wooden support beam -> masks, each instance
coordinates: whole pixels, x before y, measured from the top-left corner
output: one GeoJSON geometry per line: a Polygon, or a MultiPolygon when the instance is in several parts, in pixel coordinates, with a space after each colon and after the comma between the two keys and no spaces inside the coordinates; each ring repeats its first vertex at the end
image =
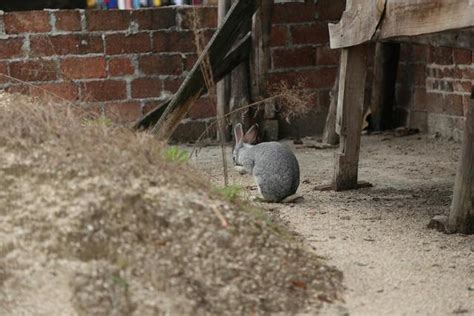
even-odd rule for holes
{"type": "Polygon", "coordinates": [[[182,119],[186,116],[195,100],[200,96],[205,88],[204,77],[201,69],[206,58],[209,58],[211,65],[218,65],[225,57],[234,43],[242,34],[242,30],[246,23],[250,20],[260,4],[260,0],[236,0],[225,19],[222,26],[220,26],[210,41],[186,78],[152,130],[157,135],[158,139],[165,140],[169,139],[179,124],[182,119]]]}
{"type": "MultiPolygon", "coordinates": [[[[340,22],[336,24],[329,24],[331,48],[340,48],[349,47],[372,41],[379,41],[407,37],[411,37],[474,27],[473,13],[474,9],[474,1],[470,0],[378,0],[371,1],[362,0],[347,0],[346,10],[343,14],[340,22]]],[[[456,45],[452,37],[450,43],[456,45]]]]}
{"type": "Polygon", "coordinates": [[[358,169],[360,142],[362,122],[367,65],[367,52],[365,44],[341,50],[341,58],[339,80],[338,102],[336,124],[336,131],[340,136],[340,145],[339,150],[336,154],[336,162],[333,181],[333,186],[336,191],[354,189],[358,187],[358,169]]]}
{"type": "Polygon", "coordinates": [[[396,43],[377,43],[376,48],[374,62],[374,76],[372,84],[372,94],[370,106],[371,112],[371,124],[372,130],[378,131],[393,128],[392,119],[395,94],[395,89],[400,50],[400,44],[396,43]]]}
{"type": "Polygon", "coordinates": [[[323,133],[322,143],[331,145],[335,145],[339,143],[339,137],[336,131],[336,127],[337,107],[338,99],[339,77],[339,70],[335,80],[334,85],[330,92],[330,104],[323,133]]]}
{"type": "MultiPolygon", "coordinates": [[[[254,42],[253,53],[253,68],[254,72],[253,77],[253,85],[252,92],[254,100],[265,98],[267,93],[267,80],[268,72],[271,67],[271,56],[270,45],[272,25],[273,5],[274,0],[262,0],[261,6],[253,20],[253,38],[254,42]]],[[[270,103],[266,103],[265,108],[265,119],[273,119],[275,116],[275,111],[274,104],[270,103]]]]}
{"type": "Polygon", "coordinates": [[[418,36],[404,37],[395,37],[383,41],[392,42],[404,42],[420,44],[424,44],[437,47],[447,47],[468,49],[472,49],[474,46],[474,27],[465,29],[450,31],[440,33],[423,35],[418,36]]]}
{"type": "MultiPolygon", "coordinates": [[[[224,138],[224,141],[230,141],[230,134],[228,130],[227,125],[224,118],[225,114],[229,111],[231,82],[230,76],[225,76],[222,80],[218,81],[216,85],[216,92],[217,106],[216,113],[219,120],[219,124],[218,124],[220,131],[219,135],[224,138]]],[[[225,17],[231,5],[231,0],[219,0],[218,5],[218,25],[222,25],[225,17]]]]}
{"type": "Polygon", "coordinates": [[[455,182],[452,204],[448,222],[448,231],[469,234],[474,234],[474,195],[473,191],[474,187],[474,91],[471,96],[471,103],[468,109],[466,118],[461,156],[455,182]]]}
{"type": "MultiPolygon", "coordinates": [[[[247,35],[235,44],[235,45],[223,60],[214,60],[211,66],[213,70],[214,79],[218,81],[222,79],[226,75],[230,74],[232,70],[244,61],[249,59],[252,42],[250,32],[247,35]]],[[[171,102],[172,98],[163,101],[157,108],[150,112],[135,123],[134,128],[139,130],[152,128],[159,120],[171,102]]],[[[207,89],[202,82],[203,86],[199,96],[206,93],[207,89]]]]}

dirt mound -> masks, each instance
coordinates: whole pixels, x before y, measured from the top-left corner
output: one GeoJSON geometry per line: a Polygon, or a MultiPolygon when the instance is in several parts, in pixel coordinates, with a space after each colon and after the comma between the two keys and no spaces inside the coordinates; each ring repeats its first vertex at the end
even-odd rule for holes
{"type": "Polygon", "coordinates": [[[262,213],[248,205],[229,202],[211,189],[205,177],[185,164],[163,158],[165,149],[147,134],[136,135],[99,117],[88,116],[76,109],[48,104],[34,104],[24,97],[2,94],[0,98],[0,209],[0,314],[73,315],[250,314],[289,313],[318,310],[322,302],[337,300],[342,278],[340,272],[326,266],[295,242],[286,232],[275,225],[262,213]],[[229,225],[225,228],[217,215],[222,213],[229,225]]]}

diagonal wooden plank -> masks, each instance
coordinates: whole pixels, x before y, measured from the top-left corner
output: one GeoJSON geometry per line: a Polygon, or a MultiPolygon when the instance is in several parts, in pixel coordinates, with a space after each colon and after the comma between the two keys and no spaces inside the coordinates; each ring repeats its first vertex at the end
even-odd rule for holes
{"type": "Polygon", "coordinates": [[[208,55],[211,65],[217,64],[219,60],[223,60],[235,42],[241,34],[244,27],[250,20],[260,4],[260,0],[237,0],[231,8],[223,23],[218,29],[206,47],[196,63],[173,98],[170,103],[166,108],[152,131],[157,134],[158,138],[166,141],[172,134],[181,120],[185,117],[195,100],[201,95],[205,88],[205,84],[203,74],[201,69],[208,55]]]}
{"type": "MultiPolygon", "coordinates": [[[[249,33],[240,40],[239,40],[223,60],[217,60],[212,66],[214,78],[217,82],[227,75],[238,65],[249,58],[252,43],[251,34],[249,33]]],[[[153,127],[158,121],[171,102],[172,98],[166,100],[155,109],[136,122],[134,126],[135,129],[148,129],[153,127]]],[[[200,95],[204,94],[207,90],[205,86],[200,95]]]]}

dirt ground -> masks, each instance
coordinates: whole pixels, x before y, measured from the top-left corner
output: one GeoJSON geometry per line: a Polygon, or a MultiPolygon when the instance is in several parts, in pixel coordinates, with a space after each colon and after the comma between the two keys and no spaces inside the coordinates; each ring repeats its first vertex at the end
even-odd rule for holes
{"type": "Polygon", "coordinates": [[[210,185],[207,177],[187,163],[187,153],[160,143],[150,134],[134,133],[99,116],[59,104],[40,104],[28,97],[0,94],[0,315],[156,316],[164,315],[292,315],[302,312],[315,316],[325,302],[339,301],[342,290],[342,272],[327,265],[283,228],[275,224],[265,212],[210,185]]]}
{"type": "MultiPolygon", "coordinates": [[[[387,134],[374,136],[365,136],[362,141],[359,179],[372,182],[373,187],[347,192],[324,192],[313,190],[316,186],[329,183],[332,177],[335,149],[319,150],[310,147],[316,140],[306,139],[304,145],[297,148],[291,144],[300,162],[302,181],[298,192],[305,199],[297,204],[262,204],[271,214],[286,223],[290,229],[298,233],[307,245],[326,258],[328,263],[343,271],[345,287],[344,304],[327,310],[327,314],[356,315],[446,315],[455,314],[474,315],[474,236],[446,235],[426,228],[431,216],[449,212],[456,167],[460,152],[460,144],[430,135],[416,135],[402,137],[387,134]]],[[[222,184],[222,171],[218,147],[205,147],[194,161],[199,167],[211,174],[214,182],[222,184]]],[[[231,182],[248,188],[254,184],[251,176],[241,176],[231,170],[231,182]]],[[[254,190],[248,194],[257,194],[254,190]]],[[[227,148],[229,157],[231,149],[227,148]]]]}

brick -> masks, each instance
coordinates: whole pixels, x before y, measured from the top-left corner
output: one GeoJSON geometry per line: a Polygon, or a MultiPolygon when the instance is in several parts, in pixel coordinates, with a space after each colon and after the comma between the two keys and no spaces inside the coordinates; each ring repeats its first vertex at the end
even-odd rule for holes
{"type": "Polygon", "coordinates": [[[413,101],[412,99],[413,105],[413,109],[420,111],[426,111],[427,101],[427,93],[425,88],[415,88],[413,92],[413,101]]]}
{"type": "Polygon", "coordinates": [[[272,27],[270,45],[273,47],[282,46],[286,46],[289,42],[289,33],[288,29],[286,25],[273,25],[272,27]]]}
{"type": "Polygon", "coordinates": [[[184,29],[206,28],[217,28],[217,9],[214,7],[199,7],[195,8],[185,8],[178,10],[181,17],[181,28],[184,29]],[[193,12],[196,12],[197,21],[195,26],[194,17],[193,12]]]}
{"type": "Polygon", "coordinates": [[[178,78],[180,79],[167,79],[163,80],[164,88],[164,90],[174,94],[178,90],[182,83],[184,79],[182,78],[178,78]]]}
{"type": "Polygon", "coordinates": [[[32,36],[30,40],[31,53],[36,56],[54,56],[59,55],[80,54],[99,53],[103,53],[104,51],[103,41],[100,35],[78,34],[72,34],[68,35],[57,35],[53,36],[45,35],[40,35],[32,36]]]}
{"type": "Polygon", "coordinates": [[[340,60],[340,50],[336,49],[332,49],[331,50],[329,46],[320,46],[322,47],[317,47],[317,64],[320,65],[338,65],[340,60]]]}
{"type": "Polygon", "coordinates": [[[436,93],[427,93],[427,98],[426,103],[428,112],[436,113],[461,116],[464,114],[463,105],[463,97],[459,95],[449,94],[448,95],[436,93]]]}
{"type": "Polygon", "coordinates": [[[55,26],[58,31],[79,31],[82,29],[80,12],[79,11],[69,10],[62,10],[58,11],[55,11],[54,14],[56,18],[56,22],[55,26]]]}
{"type": "Polygon", "coordinates": [[[426,81],[426,65],[424,64],[416,64],[411,66],[414,72],[414,79],[415,85],[417,85],[424,86],[426,81]]]}
{"type": "Polygon", "coordinates": [[[468,95],[464,95],[463,98],[463,115],[466,116],[468,111],[471,107],[472,103],[471,97],[468,95]]]}
{"type": "Polygon", "coordinates": [[[183,64],[181,55],[149,55],[140,57],[139,63],[139,67],[141,71],[145,74],[152,75],[181,75],[183,71],[183,64]]]}
{"type": "Polygon", "coordinates": [[[57,79],[57,71],[56,62],[52,61],[44,60],[37,61],[24,61],[12,62],[9,64],[10,70],[10,75],[15,78],[25,81],[49,81],[57,79]]]}
{"type": "Polygon", "coordinates": [[[62,83],[56,83],[40,84],[30,88],[30,94],[33,96],[45,98],[51,98],[56,101],[60,102],[65,100],[73,102],[79,100],[79,90],[78,86],[74,83],[70,82],[64,82],[62,83]]]}
{"type": "Polygon", "coordinates": [[[316,12],[314,4],[309,2],[307,3],[295,3],[275,4],[273,7],[273,12],[272,23],[277,24],[296,23],[311,22],[315,20],[315,16],[316,12]]]}
{"type": "Polygon", "coordinates": [[[202,119],[206,118],[215,117],[216,116],[216,112],[215,105],[207,98],[203,97],[195,101],[195,102],[188,114],[188,117],[192,119],[202,119]]]}
{"type": "Polygon", "coordinates": [[[157,100],[155,101],[146,101],[143,107],[143,115],[145,115],[151,111],[157,108],[163,104],[163,101],[157,100]]]}
{"type": "Polygon", "coordinates": [[[427,62],[429,53],[429,49],[427,45],[423,45],[411,44],[402,43],[401,45],[400,56],[400,60],[402,61],[417,62],[427,62]]]}
{"type": "Polygon", "coordinates": [[[457,80],[453,82],[453,91],[456,92],[460,93],[464,93],[468,94],[471,93],[472,85],[472,83],[468,81],[461,81],[457,80]]]}
{"type": "Polygon", "coordinates": [[[8,66],[6,62],[0,62],[0,84],[3,84],[10,81],[9,78],[4,76],[9,74],[8,70],[8,66]]]}
{"type": "Polygon", "coordinates": [[[453,51],[454,63],[458,65],[464,65],[471,64],[472,62],[472,54],[471,50],[459,49],[454,49],[453,51]]]}
{"type": "Polygon", "coordinates": [[[115,54],[143,53],[151,51],[151,42],[149,33],[138,33],[129,35],[123,34],[116,34],[106,35],[105,39],[106,45],[106,54],[114,55],[115,54]]]}
{"type": "Polygon", "coordinates": [[[327,90],[319,90],[318,95],[318,106],[321,108],[329,108],[330,102],[331,101],[330,96],[330,90],[326,89],[327,90]]]}
{"type": "Polygon", "coordinates": [[[304,88],[311,89],[329,89],[333,86],[337,71],[337,67],[323,67],[321,68],[313,69],[301,71],[295,71],[272,73],[269,74],[269,84],[272,86],[284,81],[292,85],[294,85],[300,81],[302,81],[304,88]]]}
{"type": "Polygon", "coordinates": [[[22,84],[20,85],[15,85],[9,86],[5,88],[4,89],[5,92],[13,94],[23,94],[28,95],[30,94],[29,87],[29,86],[22,84]]]}
{"type": "Polygon", "coordinates": [[[177,9],[173,7],[165,7],[151,10],[136,10],[132,11],[132,19],[138,26],[139,30],[152,30],[167,29],[172,28],[177,26],[177,19],[176,17],[177,13],[177,9]]]}
{"type": "Polygon", "coordinates": [[[339,21],[345,9],[346,5],[346,0],[317,0],[316,11],[319,19],[322,20],[339,21]]]}
{"type": "Polygon", "coordinates": [[[440,47],[430,47],[430,55],[429,62],[431,63],[435,63],[441,65],[449,65],[453,64],[453,50],[452,48],[440,47]]]}
{"type": "Polygon", "coordinates": [[[108,67],[109,71],[109,75],[113,77],[118,76],[132,75],[135,71],[134,65],[132,63],[131,59],[128,57],[114,57],[109,60],[109,64],[108,67]]]}
{"type": "Polygon", "coordinates": [[[128,101],[124,102],[109,102],[104,105],[105,112],[105,116],[117,122],[132,122],[138,120],[142,115],[142,111],[141,102],[137,101],[128,101]]]}
{"type": "Polygon", "coordinates": [[[316,52],[314,48],[310,47],[302,47],[300,48],[288,48],[276,49],[272,50],[272,61],[274,69],[280,68],[303,67],[307,67],[316,65],[316,52]]]}
{"type": "Polygon", "coordinates": [[[115,31],[126,30],[130,27],[131,16],[130,11],[126,10],[86,10],[87,30],[92,31],[115,31]]]}
{"type": "Polygon", "coordinates": [[[98,80],[96,81],[83,82],[81,85],[81,95],[83,100],[89,102],[113,101],[114,100],[123,100],[127,98],[126,83],[125,81],[117,80],[98,80]]]}
{"type": "Polygon", "coordinates": [[[184,65],[184,71],[188,71],[192,69],[192,68],[195,64],[198,58],[197,54],[186,54],[184,60],[183,59],[184,65]]]}
{"type": "Polygon", "coordinates": [[[49,19],[48,12],[44,11],[27,11],[23,12],[14,12],[6,13],[4,17],[5,29],[6,34],[30,33],[36,33],[47,32],[51,31],[51,26],[49,23],[49,19]]]}
{"type": "Polygon", "coordinates": [[[195,52],[196,50],[194,42],[194,35],[192,31],[158,31],[153,33],[153,48],[154,52],[195,52]]]}
{"type": "Polygon", "coordinates": [[[67,58],[61,61],[61,70],[64,76],[69,79],[101,78],[106,77],[106,66],[104,57],[88,57],[84,58],[70,57],[72,58],[67,58]]]}
{"type": "Polygon", "coordinates": [[[10,58],[19,57],[24,55],[24,53],[22,49],[24,41],[24,38],[20,37],[18,38],[14,38],[0,39],[0,59],[6,58],[10,58]]]}
{"type": "Polygon", "coordinates": [[[160,79],[152,78],[140,78],[132,81],[132,98],[143,98],[158,97],[161,95],[162,87],[162,82],[160,79]]]}
{"type": "Polygon", "coordinates": [[[293,44],[320,44],[324,43],[324,44],[329,42],[329,32],[327,26],[322,24],[314,23],[315,24],[303,25],[297,25],[290,27],[290,30],[292,38],[293,44]]]}

